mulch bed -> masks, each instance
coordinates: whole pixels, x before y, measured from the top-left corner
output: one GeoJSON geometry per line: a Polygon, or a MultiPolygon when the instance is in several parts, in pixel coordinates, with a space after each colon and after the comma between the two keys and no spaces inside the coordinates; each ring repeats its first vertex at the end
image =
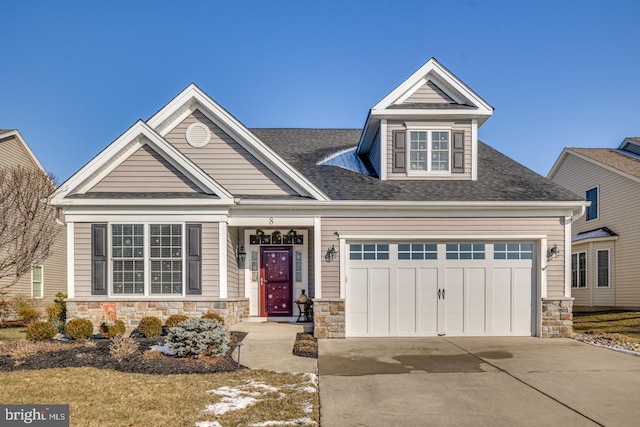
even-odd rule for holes
{"type": "MultiPolygon", "coordinates": [[[[153,374],[186,374],[234,371],[238,369],[238,364],[231,357],[234,348],[234,343],[242,340],[246,334],[241,332],[231,332],[230,350],[226,356],[217,358],[202,357],[197,359],[160,355],[150,358],[142,355],[154,345],[160,345],[164,343],[164,337],[150,338],[134,338],[139,344],[139,348],[136,353],[126,357],[119,361],[110,355],[109,349],[110,339],[94,339],[95,347],[71,345],[73,341],[66,342],[62,341],[63,348],[55,351],[41,351],[34,355],[17,361],[10,356],[0,356],[0,371],[10,371],[38,369],[78,367],[90,367],[113,370],[130,373],[153,374]],[[64,349],[65,343],[69,348],[64,349]]],[[[239,369],[246,369],[241,364],[239,369]]]]}
{"type": "Polygon", "coordinates": [[[297,356],[313,358],[318,358],[318,348],[317,339],[313,337],[313,335],[306,333],[297,333],[296,338],[293,349],[293,354],[297,356]]]}

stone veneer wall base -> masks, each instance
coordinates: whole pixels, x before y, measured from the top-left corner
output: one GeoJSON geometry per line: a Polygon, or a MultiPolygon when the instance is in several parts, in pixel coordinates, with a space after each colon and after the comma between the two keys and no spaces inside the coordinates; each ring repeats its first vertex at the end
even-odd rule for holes
{"type": "Polygon", "coordinates": [[[249,316],[249,299],[220,299],[166,300],[138,300],[134,299],[120,300],[99,300],[95,299],[85,300],[77,298],[67,300],[67,319],[79,318],[90,319],[96,332],[100,324],[106,320],[102,309],[103,304],[114,304],[116,309],[116,319],[124,322],[128,332],[135,330],[143,317],[150,316],[159,317],[163,322],[172,314],[182,314],[192,317],[200,317],[208,312],[215,312],[224,318],[226,329],[249,316]]]}
{"type": "Polygon", "coordinates": [[[345,338],[345,303],[344,299],[313,299],[314,338],[345,338]]]}
{"type": "Polygon", "coordinates": [[[555,338],[560,337],[569,339],[572,335],[573,306],[574,298],[570,297],[546,297],[542,299],[542,321],[541,338],[555,338]]]}

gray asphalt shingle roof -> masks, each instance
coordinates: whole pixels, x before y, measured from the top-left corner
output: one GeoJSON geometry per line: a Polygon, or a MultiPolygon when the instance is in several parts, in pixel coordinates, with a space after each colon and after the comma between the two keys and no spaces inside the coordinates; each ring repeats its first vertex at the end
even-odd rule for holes
{"type": "Polygon", "coordinates": [[[478,181],[458,180],[404,180],[382,181],[375,177],[364,175],[335,166],[318,166],[317,162],[336,152],[357,146],[361,133],[361,129],[275,129],[262,128],[250,130],[333,200],[378,200],[403,201],[580,201],[584,199],[525,167],[482,142],[478,143],[478,181]]]}

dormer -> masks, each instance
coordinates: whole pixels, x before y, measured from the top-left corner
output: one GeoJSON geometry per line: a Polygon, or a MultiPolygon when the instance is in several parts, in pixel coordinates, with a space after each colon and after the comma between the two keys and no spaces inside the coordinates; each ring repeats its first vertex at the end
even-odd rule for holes
{"type": "Polygon", "coordinates": [[[431,59],[373,107],[369,112],[357,150],[358,155],[367,157],[381,180],[477,180],[477,130],[493,113],[492,107],[435,59],[431,59]]]}

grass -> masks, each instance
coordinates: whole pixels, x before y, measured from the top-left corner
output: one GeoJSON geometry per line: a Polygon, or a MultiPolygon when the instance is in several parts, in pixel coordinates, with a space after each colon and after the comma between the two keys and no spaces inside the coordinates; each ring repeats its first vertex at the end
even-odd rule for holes
{"type": "Polygon", "coordinates": [[[586,313],[573,313],[573,328],[574,332],[579,333],[592,332],[610,334],[619,334],[624,335],[637,341],[640,341],[640,312],[630,311],[606,311],[608,312],[586,313]]]}
{"type": "Polygon", "coordinates": [[[11,327],[9,328],[0,328],[0,341],[13,341],[25,338],[26,327],[11,327]]]}
{"type": "Polygon", "coordinates": [[[312,393],[308,391],[309,378],[302,374],[294,374],[244,370],[230,373],[178,375],[158,375],[132,374],[92,368],[67,368],[63,369],[31,370],[0,373],[0,401],[4,404],[70,404],[70,426],[194,426],[197,421],[217,421],[222,425],[244,425],[272,421],[282,421],[309,417],[317,423],[319,410],[317,389],[312,393]],[[256,405],[217,416],[204,410],[207,406],[218,402],[224,397],[210,392],[223,386],[242,387],[260,398],[256,405]],[[304,408],[309,408],[312,413],[306,413],[304,408]],[[271,386],[276,389],[268,388],[260,384],[271,386]]]}

